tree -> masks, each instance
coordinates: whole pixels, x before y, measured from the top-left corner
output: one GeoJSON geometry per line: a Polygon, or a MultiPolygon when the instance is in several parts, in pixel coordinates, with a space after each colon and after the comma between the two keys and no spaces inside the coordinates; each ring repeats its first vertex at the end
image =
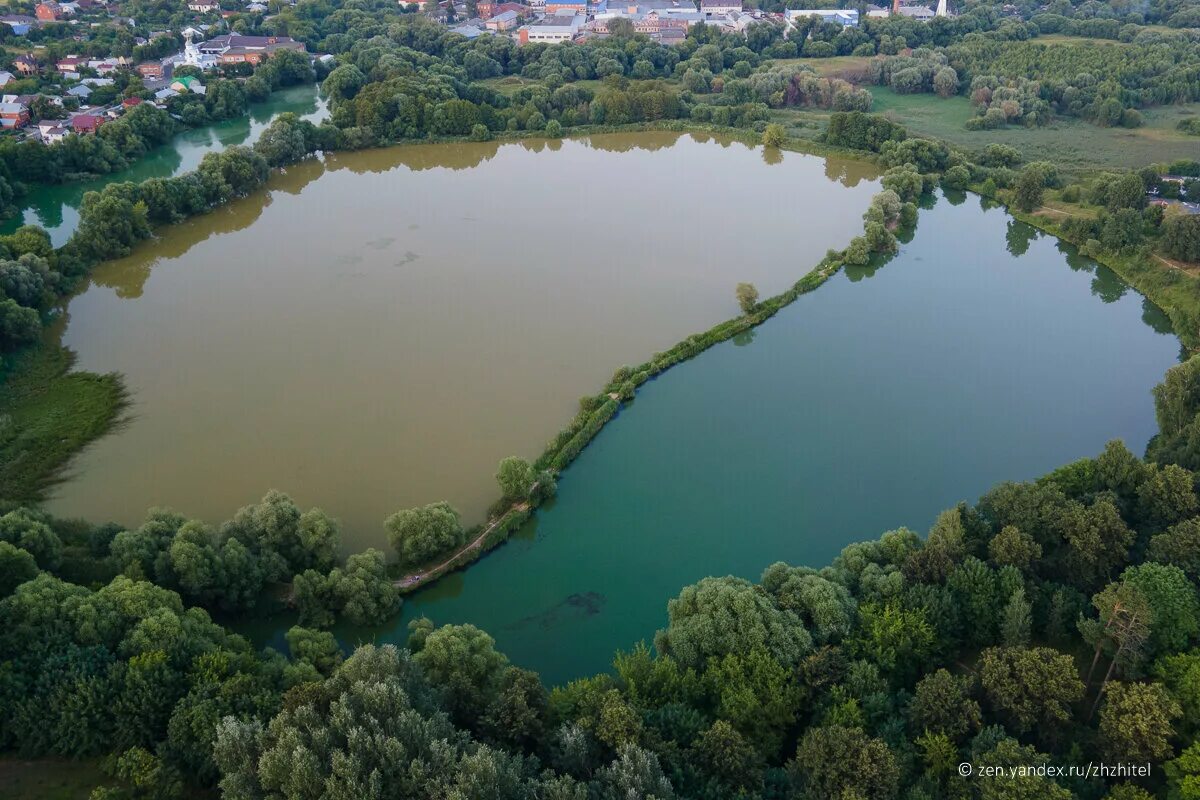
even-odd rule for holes
{"type": "Polygon", "coordinates": [[[787,766],[789,776],[805,797],[839,798],[854,797],[866,800],[887,800],[897,795],[900,771],[894,755],[883,741],[870,737],[860,729],[837,726],[811,728],[801,740],[797,748],[796,756],[787,766]]]}
{"type": "Polygon", "coordinates": [[[625,800],[629,798],[642,798],[658,800],[673,800],[676,796],[672,785],[663,773],[657,755],[636,745],[631,744],[621,748],[617,759],[608,766],[597,771],[595,782],[599,788],[599,800],[625,800]]]}
{"type": "Polygon", "coordinates": [[[1145,207],[1147,203],[1144,186],[1140,177],[1136,172],[1127,172],[1108,184],[1107,191],[1106,207],[1111,213],[1122,209],[1140,209],[1145,207]]]}
{"type": "Polygon", "coordinates": [[[1161,762],[1175,754],[1169,740],[1174,736],[1172,720],[1182,715],[1182,708],[1160,684],[1153,684],[1113,682],[1107,689],[1106,702],[1100,713],[1099,733],[1105,753],[1112,761],[1127,762],[1161,762]]]}
{"type": "Polygon", "coordinates": [[[616,17],[608,20],[605,24],[607,32],[615,38],[631,38],[635,33],[632,21],[627,18],[621,17],[616,17]]]}
{"type": "Polygon", "coordinates": [[[850,644],[852,651],[870,660],[886,672],[894,674],[904,679],[915,674],[931,653],[934,642],[934,634],[921,609],[906,609],[894,603],[883,604],[865,603],[859,608],[859,631],[850,644]]]}
{"type": "Polygon", "coordinates": [[[1007,525],[988,542],[988,555],[992,563],[998,566],[1011,565],[1023,571],[1028,569],[1041,558],[1042,548],[1031,536],[1021,531],[1015,526],[1007,525]]]}
{"type": "Polygon", "coordinates": [[[1160,242],[1163,251],[1168,257],[1188,262],[1200,262],[1200,215],[1175,212],[1165,214],[1161,228],[1162,232],[1160,242]]]}
{"type": "Polygon", "coordinates": [[[458,512],[446,502],[440,502],[421,507],[397,512],[385,522],[391,545],[398,555],[402,566],[416,566],[463,544],[465,540],[465,533],[460,522],[458,512]]]}
{"type": "Polygon", "coordinates": [[[263,157],[271,167],[287,166],[303,159],[309,155],[313,127],[312,123],[300,119],[290,112],[279,115],[260,135],[254,146],[254,151],[263,157]]]}
{"type": "Polygon", "coordinates": [[[979,666],[981,685],[989,704],[1011,730],[1020,734],[1036,731],[1041,737],[1049,739],[1071,719],[1071,707],[1083,697],[1084,687],[1077,674],[1072,658],[1051,648],[1000,647],[983,650],[979,666]]]}
{"type": "Polygon", "coordinates": [[[920,679],[916,686],[914,695],[908,709],[908,715],[911,727],[914,731],[944,734],[954,741],[960,741],[967,735],[979,729],[982,723],[981,709],[978,702],[971,697],[973,681],[969,676],[954,676],[943,668],[920,679]]]}
{"type": "Polygon", "coordinates": [[[1192,581],[1200,581],[1200,519],[1190,519],[1173,526],[1163,533],[1153,536],[1150,540],[1147,553],[1147,559],[1160,563],[1172,564],[1183,570],[1192,581]]]}
{"type": "Polygon", "coordinates": [[[0,598],[7,596],[15,590],[19,585],[36,577],[39,572],[35,559],[28,551],[18,548],[6,541],[0,541],[0,598]]]}
{"type": "Polygon", "coordinates": [[[1195,587],[1180,568],[1174,565],[1146,563],[1130,567],[1122,573],[1121,581],[1134,587],[1147,602],[1153,622],[1147,642],[1146,657],[1151,660],[1156,656],[1182,651],[1200,635],[1200,603],[1197,599],[1195,587]]]}
{"type": "Polygon", "coordinates": [[[1020,586],[1011,596],[1003,610],[1000,625],[1001,639],[1004,645],[1011,647],[1028,645],[1030,637],[1032,622],[1032,607],[1026,598],[1024,588],[1020,586]]]}
{"type": "Polygon", "coordinates": [[[765,127],[762,137],[762,142],[765,147],[774,148],[782,147],[786,140],[786,133],[783,127],[776,123],[770,123],[765,127]]]}
{"type": "Polygon", "coordinates": [[[1173,793],[1169,796],[1174,800],[1197,800],[1200,796],[1200,742],[1196,742],[1183,751],[1178,758],[1166,764],[1164,768],[1173,793]]]}
{"type": "Polygon", "coordinates": [[[333,634],[327,631],[321,631],[294,626],[284,635],[290,652],[294,660],[308,662],[323,676],[329,676],[343,662],[343,655],[333,634]]]}
{"type": "Polygon", "coordinates": [[[779,608],[796,614],[804,623],[817,643],[838,641],[850,633],[853,627],[857,604],[847,587],[807,567],[790,567],[782,562],[776,562],[764,571],[760,580],[761,588],[773,597],[779,608]]]}
{"type": "Polygon", "coordinates": [[[752,283],[739,283],[736,288],[736,296],[740,307],[743,313],[747,315],[753,313],[757,306],[759,295],[757,290],[752,283]]]}
{"type": "Polygon", "coordinates": [[[42,328],[38,312],[32,308],[23,307],[14,300],[6,298],[0,301],[0,352],[7,352],[38,341],[41,336],[42,328]]]}
{"type": "Polygon", "coordinates": [[[349,556],[344,567],[332,570],[329,576],[330,587],[338,610],[351,622],[358,625],[379,625],[395,614],[402,603],[394,583],[387,575],[386,559],[382,551],[370,548],[364,552],[349,556]]]}
{"type": "Polygon", "coordinates": [[[472,624],[442,626],[428,635],[422,648],[413,658],[432,684],[443,693],[446,707],[452,719],[463,726],[474,727],[483,711],[499,691],[500,682],[508,663],[508,658],[495,649],[493,638],[472,624]]]}
{"type": "Polygon", "coordinates": [[[753,745],[756,751],[772,758],[778,753],[786,732],[794,723],[801,701],[801,690],[791,679],[790,671],[775,661],[761,647],[744,654],[727,654],[721,658],[710,659],[704,675],[707,690],[718,718],[728,722],[753,745]]]}
{"type": "Polygon", "coordinates": [[[1095,649],[1085,683],[1090,687],[1102,654],[1108,654],[1110,659],[1109,668],[1099,687],[1092,712],[1097,708],[1106,686],[1119,668],[1132,673],[1144,656],[1153,616],[1149,603],[1139,589],[1130,582],[1112,583],[1093,597],[1093,605],[1098,613],[1098,619],[1082,618],[1077,625],[1084,640],[1095,649]]]}
{"type": "Polygon", "coordinates": [[[1089,507],[1075,501],[1070,501],[1058,511],[1055,526],[1067,545],[1064,555],[1064,563],[1068,574],[1076,585],[1086,589],[1093,589],[1105,583],[1117,569],[1127,563],[1134,536],[1121,517],[1119,510],[1110,497],[1102,495],[1096,498],[1089,507]]]}
{"type": "Polygon", "coordinates": [[[353,98],[366,82],[366,78],[355,64],[344,64],[331,71],[322,84],[323,91],[332,98],[343,100],[348,100],[353,98]]]}
{"type": "Polygon", "coordinates": [[[670,656],[686,667],[700,667],[712,656],[749,652],[756,646],[764,647],[773,659],[784,665],[796,665],[811,647],[811,636],[794,613],[779,609],[751,583],[742,579],[729,576],[721,578],[706,578],[695,585],[684,588],[678,597],[668,602],[668,627],[656,635],[655,646],[660,654],[670,656]]]}
{"type": "Polygon", "coordinates": [[[1165,466],[1151,465],[1137,488],[1137,514],[1143,526],[1156,532],[1194,516],[1200,507],[1195,494],[1192,474],[1178,465],[1169,464],[1165,466]]]}
{"type": "Polygon", "coordinates": [[[1020,172],[1015,187],[1014,202],[1021,211],[1029,212],[1041,206],[1043,201],[1044,179],[1043,171],[1033,165],[1028,165],[1020,172]]]}
{"type": "Polygon", "coordinates": [[[543,740],[548,709],[548,694],[537,673],[509,666],[502,674],[496,694],[487,707],[480,724],[481,730],[489,740],[512,748],[532,750],[543,740]]]}
{"type": "Polygon", "coordinates": [[[727,785],[736,789],[751,789],[758,783],[759,757],[754,748],[726,720],[718,720],[700,735],[694,746],[698,760],[727,785]]]}
{"type": "Polygon", "coordinates": [[[959,80],[957,72],[952,67],[944,66],[937,71],[934,75],[933,84],[934,91],[941,97],[945,98],[950,97],[957,93],[959,80]]]}
{"type": "Polygon", "coordinates": [[[511,456],[503,459],[500,463],[496,478],[505,499],[512,501],[524,500],[528,497],[535,480],[534,470],[526,460],[516,456],[511,456]]]}
{"type": "Polygon", "coordinates": [[[55,570],[61,563],[63,546],[61,541],[48,525],[31,512],[24,509],[17,509],[0,517],[0,542],[6,542],[27,552],[33,556],[39,568],[46,570],[55,570]]]}

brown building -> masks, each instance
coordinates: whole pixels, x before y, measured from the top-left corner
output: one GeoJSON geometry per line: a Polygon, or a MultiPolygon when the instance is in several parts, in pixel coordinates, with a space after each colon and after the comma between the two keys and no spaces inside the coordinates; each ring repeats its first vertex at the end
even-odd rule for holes
{"type": "Polygon", "coordinates": [[[30,119],[29,111],[26,105],[18,102],[12,103],[0,103],[0,128],[10,130],[20,128],[27,124],[30,119]]]}
{"type": "Polygon", "coordinates": [[[95,133],[100,126],[104,123],[103,117],[97,115],[87,114],[78,114],[70,119],[70,127],[75,133],[80,134],[95,133]]]}
{"type": "Polygon", "coordinates": [[[14,64],[17,71],[24,75],[34,75],[40,72],[41,67],[37,59],[33,56],[28,54],[17,56],[14,60],[14,64]]]}
{"type": "Polygon", "coordinates": [[[246,36],[238,34],[226,34],[200,44],[198,48],[202,54],[217,56],[221,64],[249,63],[257,65],[274,53],[280,50],[292,50],[298,52],[305,52],[304,44],[284,36],[246,36]]]}
{"type": "Polygon", "coordinates": [[[59,20],[64,16],[62,10],[57,2],[52,1],[40,3],[36,6],[35,15],[38,20],[44,22],[51,22],[59,20]]]}
{"type": "Polygon", "coordinates": [[[158,80],[165,78],[165,69],[162,62],[154,61],[143,62],[137,65],[136,70],[143,79],[158,80]]]}

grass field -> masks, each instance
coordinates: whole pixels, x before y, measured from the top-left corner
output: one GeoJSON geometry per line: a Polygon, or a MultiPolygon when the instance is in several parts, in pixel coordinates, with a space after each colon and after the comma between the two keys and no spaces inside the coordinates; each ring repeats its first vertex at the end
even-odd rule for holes
{"type": "Polygon", "coordinates": [[[1091,169],[1136,168],[1150,163],[1197,157],[1200,153],[1200,139],[1177,132],[1176,123],[1186,116],[1200,114],[1200,103],[1148,109],[1141,111],[1147,123],[1139,129],[1101,128],[1078,119],[1057,119],[1051,126],[1031,129],[1018,127],[969,132],[963,125],[974,113],[968,99],[960,96],[945,99],[929,94],[901,95],[885,87],[869,87],[875,99],[873,110],[902,124],[915,134],[940,139],[968,150],[977,151],[991,143],[1011,145],[1021,151],[1028,160],[1051,160],[1067,171],[1091,169]]]}
{"type": "Polygon", "coordinates": [[[87,800],[92,789],[100,785],[113,783],[100,770],[96,761],[73,761],[65,759],[51,758],[28,760],[7,756],[0,759],[0,786],[5,800],[87,800]]]}

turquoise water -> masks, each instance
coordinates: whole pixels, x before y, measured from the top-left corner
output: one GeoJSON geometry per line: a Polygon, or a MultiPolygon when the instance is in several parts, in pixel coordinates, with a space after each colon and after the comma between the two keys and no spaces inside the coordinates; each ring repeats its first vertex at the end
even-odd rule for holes
{"type": "Polygon", "coordinates": [[[756,577],[772,561],[824,566],[847,544],[904,525],[924,532],[939,511],[961,500],[973,501],[996,481],[1029,479],[1076,458],[1096,454],[1110,438],[1121,438],[1138,453],[1155,430],[1150,390],[1181,352],[1164,316],[1110,272],[972,197],[923,211],[916,235],[886,267],[842,273],[741,340],[724,344],[648,383],[563,476],[557,500],[508,543],[475,565],[411,597],[396,625],[377,631],[342,631],[343,639],[404,641],[408,620],[425,614],[439,624],[471,622],[489,631],[513,660],[555,683],[608,668],[614,650],[648,639],[666,622],[666,603],[683,586],[711,574],[756,577]]]}
{"type": "Polygon", "coordinates": [[[325,101],[319,97],[315,85],[306,85],[279,90],[263,103],[251,104],[248,115],[199,128],[186,130],[167,143],[153,150],[126,169],[88,181],[50,186],[37,186],[23,200],[20,213],[13,218],[0,222],[0,234],[10,233],[23,224],[39,225],[48,232],[55,247],[63,245],[74,231],[79,221],[78,210],[85,192],[101,189],[110,183],[173,176],[195,168],[205,154],[232,146],[252,143],[277,115],[290,112],[315,122],[325,118],[327,114],[325,101]]]}

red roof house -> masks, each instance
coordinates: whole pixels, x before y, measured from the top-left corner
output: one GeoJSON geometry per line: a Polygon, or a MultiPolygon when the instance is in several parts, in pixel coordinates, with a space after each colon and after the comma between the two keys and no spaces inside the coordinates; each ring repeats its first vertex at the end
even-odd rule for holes
{"type": "Polygon", "coordinates": [[[94,133],[105,120],[100,116],[89,114],[80,114],[71,118],[70,122],[71,128],[77,134],[94,133]]]}

